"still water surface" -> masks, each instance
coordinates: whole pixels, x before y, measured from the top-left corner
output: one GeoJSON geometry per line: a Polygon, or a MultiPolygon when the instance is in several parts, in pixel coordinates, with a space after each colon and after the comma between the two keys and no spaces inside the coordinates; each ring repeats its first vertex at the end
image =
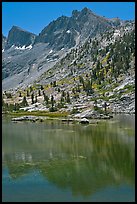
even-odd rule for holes
{"type": "Polygon", "coordinates": [[[14,123],[8,118],[3,118],[2,127],[2,198],[3,202],[47,202],[54,201],[67,202],[90,201],[99,201],[106,202],[119,201],[123,202],[130,201],[135,201],[135,121],[135,117],[131,115],[121,115],[107,121],[85,126],[86,125],[63,124],[56,121],[49,121],[45,123],[36,123],[26,122],[14,123]]]}

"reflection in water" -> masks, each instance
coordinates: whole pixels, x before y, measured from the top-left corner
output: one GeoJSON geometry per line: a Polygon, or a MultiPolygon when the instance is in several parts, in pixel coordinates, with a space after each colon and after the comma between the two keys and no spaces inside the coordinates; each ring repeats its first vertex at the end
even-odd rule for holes
{"type": "MultiPolygon", "coordinates": [[[[126,125],[123,124],[124,119],[120,118],[110,121],[102,122],[96,125],[90,125],[86,126],[78,125],[67,125],[57,122],[51,123],[49,122],[45,124],[43,123],[14,123],[4,120],[3,121],[3,169],[4,174],[7,168],[10,177],[10,181],[18,182],[23,180],[26,175],[28,179],[32,172],[39,172],[39,176],[45,181],[48,181],[50,186],[51,185],[56,188],[61,190],[62,196],[65,195],[64,189],[72,193],[72,200],[76,201],[80,201],[88,199],[92,200],[95,195],[106,188],[105,196],[110,189],[110,188],[114,188],[118,189],[121,185],[127,186],[129,188],[134,189],[135,173],[134,168],[135,168],[134,147],[134,126],[131,125],[130,117],[126,121],[126,125]]],[[[121,198],[124,201],[134,201],[134,190],[133,190],[129,193],[129,197],[121,198]]],[[[104,198],[98,196],[98,200],[102,200],[104,198]]],[[[4,188],[7,194],[8,189],[4,188]]],[[[66,195],[68,200],[71,197],[66,195]]],[[[5,185],[8,185],[8,180],[5,185]]],[[[123,190],[118,190],[122,193],[123,190]]],[[[32,196],[32,201],[35,201],[32,196]]]]}

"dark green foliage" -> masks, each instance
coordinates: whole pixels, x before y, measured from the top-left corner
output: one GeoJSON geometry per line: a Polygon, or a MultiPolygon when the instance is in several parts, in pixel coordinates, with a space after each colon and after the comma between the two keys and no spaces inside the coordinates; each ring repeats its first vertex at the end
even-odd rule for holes
{"type": "Polygon", "coordinates": [[[75,94],[75,88],[72,88],[72,93],[75,94]]]}
{"type": "Polygon", "coordinates": [[[38,93],[38,95],[41,96],[41,92],[39,88],[38,93]]]}
{"type": "Polygon", "coordinates": [[[51,103],[53,109],[54,103],[54,98],[52,94],[51,97],[51,103]]]}
{"type": "Polygon", "coordinates": [[[58,110],[57,109],[56,107],[50,107],[49,110],[50,112],[54,112],[58,110]]]}
{"type": "Polygon", "coordinates": [[[33,89],[30,85],[30,94],[33,90],[33,89]]]}
{"type": "Polygon", "coordinates": [[[57,104],[57,106],[60,110],[60,108],[64,108],[64,104],[65,103],[61,102],[57,104]]]}
{"type": "Polygon", "coordinates": [[[28,106],[28,103],[26,99],[26,96],[24,96],[22,101],[21,106],[26,107],[24,106],[28,106]]]}
{"type": "Polygon", "coordinates": [[[58,111],[57,110],[56,106],[55,108],[54,105],[55,103],[53,95],[51,95],[51,107],[49,109],[50,112],[58,111]]]}
{"type": "Polygon", "coordinates": [[[23,106],[22,105],[17,103],[13,104],[3,103],[2,110],[5,111],[11,111],[9,112],[15,111],[19,111],[19,108],[23,106]]]}
{"type": "Polygon", "coordinates": [[[12,97],[11,93],[5,92],[6,97],[8,98],[12,98],[12,97]]]}
{"type": "Polygon", "coordinates": [[[61,103],[65,102],[64,101],[64,97],[62,95],[61,97],[61,103]]]}
{"type": "Polygon", "coordinates": [[[97,100],[95,100],[94,103],[94,110],[97,110],[97,100]]]}
{"type": "Polygon", "coordinates": [[[78,109],[77,108],[73,108],[73,111],[72,109],[71,114],[74,114],[79,113],[78,109]]]}
{"type": "Polygon", "coordinates": [[[14,105],[14,111],[19,111],[19,108],[22,106],[20,104],[16,103],[14,105]]]}
{"type": "Polygon", "coordinates": [[[49,98],[44,92],[44,100],[46,103],[47,106],[49,103],[49,98]]]}
{"type": "Polygon", "coordinates": [[[76,88],[76,92],[80,92],[79,93],[81,92],[79,83],[76,88]]]}
{"type": "Polygon", "coordinates": [[[89,95],[93,93],[93,91],[90,80],[86,80],[88,81],[85,83],[84,91],[86,91],[87,95],[89,95]]]}
{"type": "Polygon", "coordinates": [[[67,92],[66,102],[69,103],[70,103],[70,99],[69,92],[67,92]]]}
{"type": "Polygon", "coordinates": [[[32,93],[31,96],[32,104],[34,104],[34,93],[32,93]]]}
{"type": "Polygon", "coordinates": [[[37,103],[37,94],[35,97],[35,103],[37,103]]]}
{"type": "Polygon", "coordinates": [[[77,93],[75,93],[74,97],[75,99],[79,98],[79,94],[77,93]]]}
{"type": "Polygon", "coordinates": [[[104,102],[104,107],[106,113],[107,107],[107,106],[106,102],[104,102]]]}
{"type": "Polygon", "coordinates": [[[56,87],[56,81],[53,82],[53,87],[56,87]]]}
{"type": "Polygon", "coordinates": [[[100,65],[101,67],[100,61],[98,59],[96,66],[96,70],[99,71],[100,69],[100,65]]]}
{"type": "Polygon", "coordinates": [[[27,97],[31,96],[30,95],[28,89],[27,92],[27,97]]]}
{"type": "Polygon", "coordinates": [[[62,97],[65,97],[66,95],[65,91],[63,89],[62,93],[62,97]]]}

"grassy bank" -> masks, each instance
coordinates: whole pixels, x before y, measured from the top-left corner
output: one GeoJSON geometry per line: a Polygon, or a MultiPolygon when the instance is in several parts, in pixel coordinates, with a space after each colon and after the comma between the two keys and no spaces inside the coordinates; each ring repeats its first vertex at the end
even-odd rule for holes
{"type": "Polygon", "coordinates": [[[70,114],[67,112],[45,112],[39,111],[31,112],[23,111],[21,112],[11,112],[5,113],[8,115],[13,116],[17,117],[16,116],[18,117],[19,116],[29,115],[34,116],[40,116],[55,117],[66,117],[70,114]]]}

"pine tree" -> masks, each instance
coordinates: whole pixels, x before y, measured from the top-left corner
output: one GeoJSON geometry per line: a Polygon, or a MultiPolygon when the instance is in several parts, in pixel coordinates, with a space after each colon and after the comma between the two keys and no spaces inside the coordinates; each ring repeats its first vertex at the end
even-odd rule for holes
{"type": "Polygon", "coordinates": [[[46,101],[46,105],[50,104],[49,103],[49,98],[45,93],[44,95],[44,101],[46,101]]]}
{"type": "Polygon", "coordinates": [[[41,92],[39,88],[38,93],[38,95],[41,96],[41,92]]]}
{"type": "Polygon", "coordinates": [[[23,106],[28,106],[28,103],[26,99],[26,95],[25,97],[24,95],[23,100],[21,104],[23,106]]]}
{"type": "Polygon", "coordinates": [[[105,112],[106,113],[107,108],[107,104],[108,103],[104,102],[104,106],[105,112]]]}
{"type": "Polygon", "coordinates": [[[29,95],[29,91],[27,89],[27,97],[31,96],[29,95]]]}
{"type": "Polygon", "coordinates": [[[64,101],[64,97],[62,95],[60,101],[61,101],[61,105],[64,101]]]}
{"type": "Polygon", "coordinates": [[[66,99],[67,103],[70,103],[70,99],[69,92],[67,92],[67,98],[66,99]]]}
{"type": "Polygon", "coordinates": [[[33,89],[30,85],[30,94],[33,90],[33,89]]]}
{"type": "Polygon", "coordinates": [[[96,70],[100,70],[100,61],[98,59],[96,66],[96,70]]]}
{"type": "Polygon", "coordinates": [[[32,93],[31,96],[32,104],[34,104],[34,93],[32,93]]]}
{"type": "Polygon", "coordinates": [[[35,103],[37,103],[37,94],[35,97],[35,103]]]}
{"type": "Polygon", "coordinates": [[[75,88],[72,88],[72,93],[75,94],[75,88]]]}
{"type": "Polygon", "coordinates": [[[56,87],[56,81],[53,82],[53,87],[56,87]]]}
{"type": "Polygon", "coordinates": [[[54,104],[54,98],[52,94],[51,96],[51,108],[49,109],[51,112],[55,111],[54,104]]]}
{"type": "Polygon", "coordinates": [[[54,98],[52,94],[51,97],[51,103],[53,109],[54,103],[54,98]]]}
{"type": "Polygon", "coordinates": [[[62,97],[65,97],[66,95],[65,91],[63,89],[62,93],[62,97]]]}

